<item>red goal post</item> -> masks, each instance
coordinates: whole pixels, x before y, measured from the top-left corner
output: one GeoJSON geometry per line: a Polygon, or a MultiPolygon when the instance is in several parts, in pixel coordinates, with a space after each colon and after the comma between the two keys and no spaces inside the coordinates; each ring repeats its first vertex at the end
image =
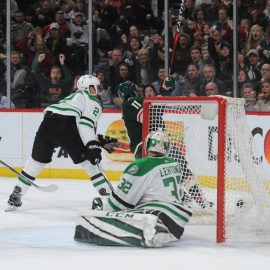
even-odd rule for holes
{"type": "MultiPolygon", "coordinates": [[[[237,99],[218,96],[210,97],[153,97],[144,99],[143,116],[143,139],[151,131],[161,128],[169,134],[173,146],[170,155],[181,163],[186,161],[194,174],[194,178],[200,185],[207,202],[213,202],[214,207],[202,209],[193,203],[195,219],[203,223],[215,223],[217,228],[217,242],[223,242],[229,240],[242,240],[246,237],[255,240],[270,240],[270,230],[266,224],[266,218],[262,218],[258,209],[253,210],[253,206],[265,208],[264,214],[269,212],[270,193],[269,181],[261,171],[262,169],[256,157],[256,149],[249,133],[242,99],[237,99]],[[258,219],[257,223],[249,227],[249,219],[258,219]]],[[[196,191],[191,191],[193,197],[196,191]]],[[[143,156],[145,150],[143,144],[143,156]]]]}

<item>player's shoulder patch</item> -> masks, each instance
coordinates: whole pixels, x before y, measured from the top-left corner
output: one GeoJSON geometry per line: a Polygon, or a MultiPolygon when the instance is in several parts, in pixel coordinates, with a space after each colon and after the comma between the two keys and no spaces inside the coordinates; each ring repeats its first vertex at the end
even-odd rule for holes
{"type": "Polygon", "coordinates": [[[145,174],[145,163],[143,158],[142,158],[134,160],[131,164],[127,165],[129,166],[125,169],[124,173],[125,173],[135,176],[141,176],[145,174]]]}
{"type": "Polygon", "coordinates": [[[131,175],[136,175],[139,170],[139,168],[138,164],[133,164],[128,168],[127,173],[131,175]]]}
{"type": "Polygon", "coordinates": [[[145,175],[155,167],[156,166],[155,162],[154,165],[151,160],[148,159],[150,158],[139,158],[134,161],[126,168],[125,173],[135,176],[143,176],[145,175]]]}

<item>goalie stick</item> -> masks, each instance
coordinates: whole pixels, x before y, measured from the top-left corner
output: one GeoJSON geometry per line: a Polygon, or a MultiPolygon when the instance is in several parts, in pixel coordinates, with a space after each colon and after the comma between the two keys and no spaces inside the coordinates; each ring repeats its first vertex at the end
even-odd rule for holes
{"type": "Polygon", "coordinates": [[[32,181],[28,179],[21,174],[6,163],[4,161],[0,160],[0,163],[3,165],[18,176],[19,176],[24,179],[22,180],[28,183],[28,184],[36,188],[41,191],[48,192],[53,192],[57,190],[58,188],[58,186],[54,184],[51,184],[47,186],[40,186],[36,184],[32,181]]]}

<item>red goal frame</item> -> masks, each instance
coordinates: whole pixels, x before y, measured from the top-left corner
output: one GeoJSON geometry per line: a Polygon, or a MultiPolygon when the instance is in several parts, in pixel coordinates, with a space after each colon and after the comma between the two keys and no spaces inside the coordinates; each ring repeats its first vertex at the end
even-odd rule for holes
{"type": "Polygon", "coordinates": [[[205,103],[210,101],[218,103],[218,147],[217,170],[217,217],[216,224],[217,228],[216,233],[216,241],[219,243],[223,243],[225,240],[225,226],[224,222],[225,218],[224,214],[225,208],[225,170],[226,170],[224,161],[226,153],[226,107],[227,103],[226,99],[219,97],[149,97],[144,99],[143,110],[143,129],[142,133],[143,141],[143,156],[145,156],[144,140],[149,132],[149,113],[150,107],[152,103],[181,103],[196,102],[205,103]]]}

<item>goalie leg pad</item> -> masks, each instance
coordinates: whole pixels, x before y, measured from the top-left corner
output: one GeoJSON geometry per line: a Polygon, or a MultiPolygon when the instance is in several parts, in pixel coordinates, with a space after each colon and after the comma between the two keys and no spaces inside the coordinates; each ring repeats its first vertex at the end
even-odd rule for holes
{"type": "Polygon", "coordinates": [[[76,227],[74,240],[91,244],[115,246],[128,246],[149,247],[153,245],[152,241],[156,232],[156,226],[158,218],[156,216],[147,214],[140,214],[129,212],[117,212],[95,211],[91,211],[86,215],[80,216],[76,227]]]}
{"type": "Polygon", "coordinates": [[[173,235],[176,239],[180,239],[183,233],[185,227],[192,215],[192,209],[186,206],[184,206],[178,203],[158,202],[149,202],[138,205],[133,211],[150,214],[158,217],[158,221],[157,232],[164,232],[164,230],[158,230],[163,227],[169,233],[173,235]]]}
{"type": "Polygon", "coordinates": [[[147,247],[162,247],[174,241],[175,241],[179,240],[172,235],[173,234],[167,233],[157,233],[151,241],[147,243],[147,247]]]}

